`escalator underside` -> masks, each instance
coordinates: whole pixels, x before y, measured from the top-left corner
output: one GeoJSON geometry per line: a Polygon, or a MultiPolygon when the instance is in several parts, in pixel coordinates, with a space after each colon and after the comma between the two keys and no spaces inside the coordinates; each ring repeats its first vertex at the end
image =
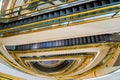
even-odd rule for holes
{"type": "Polygon", "coordinates": [[[120,69],[119,64],[120,46],[120,29],[118,24],[120,8],[120,0],[85,0],[85,2],[81,2],[78,0],[57,0],[63,4],[56,5],[56,0],[42,0],[40,1],[38,0],[26,5],[16,7],[12,9],[3,11],[1,14],[0,25],[0,58],[5,61],[8,65],[13,67],[14,69],[22,71],[22,72],[36,76],[54,79],[61,80],[77,80],[96,77],[105,75],[117,70],[120,69]],[[96,28],[96,33],[94,29],[91,29],[87,32],[81,25],[88,24],[89,27],[92,23],[96,25],[90,27],[92,28],[96,28]],[[113,24],[117,25],[113,28],[114,25],[110,26],[103,26],[107,23],[103,23],[102,21],[111,21],[116,19],[116,23],[113,22],[113,24]],[[40,6],[48,4],[53,5],[47,8],[43,9],[39,9],[40,6]],[[100,27],[98,28],[97,22],[101,23],[102,28],[100,27]],[[67,29],[69,28],[68,33],[75,35],[67,35],[63,33],[67,33],[67,29]],[[26,10],[30,13],[23,14],[26,10]],[[64,32],[59,32],[56,30],[60,30],[64,32]],[[41,34],[42,32],[48,36],[41,34]],[[84,36],[84,33],[89,34],[84,36]],[[55,34],[53,38],[51,35],[55,34]],[[119,65],[117,68],[116,69],[116,65],[119,65]],[[50,30],[53,33],[49,33],[50,30]],[[58,33],[58,36],[54,33],[58,33]],[[43,36],[42,38],[38,35],[43,36]],[[34,34],[36,36],[31,36],[34,34]],[[111,29],[107,28],[110,27],[111,29]]]}

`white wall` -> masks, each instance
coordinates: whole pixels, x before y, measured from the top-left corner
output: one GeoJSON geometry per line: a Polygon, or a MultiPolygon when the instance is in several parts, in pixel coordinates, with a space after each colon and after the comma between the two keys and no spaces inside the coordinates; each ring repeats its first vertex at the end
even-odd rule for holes
{"type": "Polygon", "coordinates": [[[26,80],[51,80],[49,79],[48,79],[37,77],[27,74],[21,72],[11,68],[1,63],[0,64],[0,72],[3,73],[11,75],[22,78],[26,80]]]}

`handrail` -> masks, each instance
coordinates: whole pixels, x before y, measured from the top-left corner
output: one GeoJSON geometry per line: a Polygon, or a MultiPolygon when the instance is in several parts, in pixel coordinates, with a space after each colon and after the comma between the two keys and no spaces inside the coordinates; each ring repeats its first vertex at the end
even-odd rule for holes
{"type": "MultiPolygon", "coordinates": [[[[49,10],[48,9],[50,9],[51,12],[55,12],[53,11],[56,10],[54,11],[58,10],[58,8],[59,8],[60,10],[64,8],[60,8],[59,6],[58,5],[54,5],[52,6],[51,6],[44,8],[38,9],[38,8],[34,10],[30,11],[26,11],[27,12],[23,11],[26,12],[21,14],[22,11],[25,10],[26,10],[27,7],[22,9],[22,7],[19,8],[19,10],[16,10],[12,13],[9,13],[5,15],[9,15],[11,16],[6,17],[2,18],[3,19],[7,20],[5,22],[2,20],[0,21],[3,23],[11,22],[16,20],[25,18],[29,17],[33,17],[31,16],[26,14],[30,14],[34,13],[34,15],[33,16],[37,15],[38,16],[39,16],[44,13],[49,13],[50,13],[49,10]],[[56,6],[58,6],[56,9],[55,7],[56,6]],[[46,12],[45,10],[48,10],[48,11],[46,12]],[[54,8],[55,8],[54,10],[53,8],[54,8]],[[23,10],[20,10],[21,9],[23,10]],[[13,14],[11,15],[10,14],[13,14]]],[[[103,1],[97,1],[95,2],[94,0],[90,0],[92,1],[92,3],[91,5],[89,1],[84,2],[83,4],[85,6],[87,7],[92,5],[95,7],[93,8],[92,6],[93,9],[96,8],[110,6],[117,4],[119,4],[120,2],[118,1],[116,1],[112,0],[114,1],[109,0],[111,1],[108,3],[104,3],[107,5],[103,5],[105,4],[101,2],[103,1]],[[102,3],[100,4],[102,5],[98,5],[98,2],[102,3]]],[[[71,3],[68,5],[73,4],[72,6],[74,7],[77,6],[78,7],[83,5],[80,2],[76,1],[73,2],[75,2],[75,6],[73,3],[71,3]]],[[[71,8],[73,7],[70,6],[65,6],[71,8]]],[[[64,9],[65,10],[66,9],[67,11],[67,8],[64,9]]],[[[85,9],[87,10],[90,8],[85,9]]],[[[72,0],[68,1],[70,2],[72,0]]],[[[81,8],[83,7],[79,7],[81,8]]]]}
{"type": "MultiPolygon", "coordinates": [[[[57,11],[59,12],[59,16],[55,17],[54,16],[46,19],[43,18],[38,20],[38,17],[42,17],[41,16],[43,17],[47,15],[43,14],[40,15],[36,16],[35,16],[28,18],[26,18],[26,20],[24,19],[20,21],[18,21],[14,23],[14,22],[6,24],[5,25],[5,26],[1,24],[2,27],[1,28],[0,32],[0,36],[3,37],[12,35],[25,33],[30,32],[39,31],[44,29],[48,29],[49,26],[49,29],[54,27],[58,28],[56,27],[72,25],[71,24],[72,22],[72,24],[77,22],[74,22],[78,20],[79,24],[81,23],[79,22],[84,23],[86,22],[82,21],[86,18],[91,18],[91,20],[95,20],[95,19],[91,17],[93,17],[102,15],[112,13],[117,13],[120,9],[120,2],[115,3],[117,2],[113,3],[115,4],[110,3],[110,5],[106,6],[108,5],[104,5],[98,6],[96,9],[96,6],[92,6],[92,8],[86,8],[82,10],[78,10],[77,12],[73,12],[69,14],[65,13],[67,15],[61,15],[60,12],[65,11],[69,8],[67,8],[57,11]],[[24,21],[29,20],[32,19],[32,22],[28,23],[25,23],[24,24],[24,21]],[[37,17],[37,21],[35,21],[31,18],[34,18],[37,17]],[[23,23],[22,24],[19,24],[22,21],[23,23]],[[13,23],[14,25],[10,25],[13,23]],[[18,23],[19,25],[16,25],[18,23]]],[[[70,9],[74,9],[79,7],[79,5],[76,6],[78,7],[72,6],[74,7],[70,7],[70,9]]],[[[113,17],[115,16],[113,15],[114,16],[110,15],[112,16],[108,16],[112,18],[113,17]]],[[[54,12],[51,12],[53,15],[55,11],[52,11],[54,12]]],[[[85,20],[88,22],[90,22],[90,20],[85,20]]],[[[47,16],[51,14],[49,13],[48,13],[47,16]]],[[[85,6],[87,6],[86,4],[85,2],[85,6]]]]}
{"type": "Polygon", "coordinates": [[[7,10],[1,11],[0,12],[4,14],[0,15],[2,17],[7,19],[19,17],[25,15],[29,14],[43,10],[47,9],[61,5],[67,3],[73,2],[75,0],[70,0],[69,2],[69,0],[65,2],[63,2],[60,4],[54,5],[44,8],[42,8],[38,9],[39,6],[50,2],[52,1],[48,1],[44,3],[40,3],[33,6],[29,8],[26,7],[25,9],[24,6],[27,6],[33,3],[38,2],[39,2],[39,0],[35,0],[35,1],[30,2],[26,4],[12,8],[7,10]],[[33,7],[37,7],[37,9],[24,14],[21,14],[22,11],[28,9],[35,8],[33,7]],[[14,14],[17,13],[17,16],[14,16],[14,14]],[[14,9],[19,9],[17,10],[14,9]],[[11,16],[12,14],[13,16],[11,16]],[[7,12],[8,12],[8,13],[7,14],[7,12]],[[7,17],[8,16],[10,17],[7,17]]]}
{"type": "Polygon", "coordinates": [[[35,2],[39,1],[40,0],[36,0],[29,2],[20,6],[17,6],[13,8],[5,10],[1,10],[0,12],[3,12],[15,9],[16,8],[27,5],[32,3],[35,2]]]}
{"type": "Polygon", "coordinates": [[[6,47],[8,50],[17,51],[34,50],[39,49],[43,50],[41,49],[46,49],[60,47],[72,46],[89,44],[98,43],[110,41],[113,41],[112,37],[112,35],[110,34],[105,34],[103,35],[97,35],[84,37],[80,37],[74,38],[64,39],[51,41],[41,42],[29,44],[20,45],[14,46],[10,46],[6,47]],[[13,49],[9,49],[9,47],[13,47],[13,49]],[[110,40],[111,38],[112,40],[110,40]]]}
{"type": "MultiPolygon", "coordinates": [[[[106,7],[96,9],[82,12],[77,13],[68,15],[55,18],[51,18],[51,19],[44,20],[37,22],[36,22],[29,24],[18,26],[5,29],[1,30],[0,29],[0,33],[2,33],[4,35],[9,35],[14,33],[15,35],[17,31],[18,34],[20,34],[19,31],[30,30],[28,32],[32,30],[34,28],[41,28],[42,26],[47,26],[53,24],[51,25],[56,24],[62,25],[60,24],[64,22],[69,22],[74,20],[78,20],[91,17],[100,15],[107,14],[111,12],[115,12],[119,10],[119,8],[120,4],[117,4],[117,5],[106,7]],[[59,20],[61,22],[54,22],[55,20],[59,20]],[[40,24],[39,25],[41,24],[41,26],[36,26],[36,24],[40,24]],[[110,8],[110,11],[105,12],[105,10],[109,10],[110,8]],[[76,16],[77,16],[77,19],[73,18],[76,16]],[[62,19],[68,19],[66,20],[60,20],[62,19]],[[45,23],[49,23],[50,24],[43,24],[45,23]],[[53,23],[50,23],[51,21],[53,23]],[[29,29],[24,29],[27,28],[29,29]],[[115,9],[116,8],[118,9],[115,9]],[[33,26],[35,27],[32,27],[33,26]]],[[[43,27],[45,28],[47,27],[43,27]]],[[[25,33],[24,31],[23,33],[25,33]]],[[[52,29],[52,26],[51,27],[52,29]]]]}

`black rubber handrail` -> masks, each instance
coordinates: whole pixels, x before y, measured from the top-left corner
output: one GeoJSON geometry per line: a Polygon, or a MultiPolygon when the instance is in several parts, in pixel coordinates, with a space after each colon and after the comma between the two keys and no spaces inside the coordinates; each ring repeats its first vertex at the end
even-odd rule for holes
{"type": "Polygon", "coordinates": [[[17,20],[12,22],[6,23],[1,23],[0,25],[3,27],[0,27],[0,31],[1,30],[14,27],[18,26],[32,23],[40,21],[49,19],[57,17],[64,16],[77,13],[79,12],[83,12],[88,10],[95,9],[107,6],[111,6],[116,4],[120,4],[120,0],[96,0],[98,1],[94,1],[82,4],[75,6],[74,6],[67,8],[61,9],[59,10],[46,13],[35,16],[29,17],[30,18],[26,18],[19,20],[17,20]]]}

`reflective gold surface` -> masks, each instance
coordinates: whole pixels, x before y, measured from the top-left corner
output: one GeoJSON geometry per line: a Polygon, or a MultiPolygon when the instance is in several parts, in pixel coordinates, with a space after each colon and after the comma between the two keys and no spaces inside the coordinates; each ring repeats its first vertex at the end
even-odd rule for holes
{"type": "MultiPolygon", "coordinates": [[[[3,56],[1,54],[1,58],[2,58],[11,65],[16,68],[23,71],[24,68],[24,71],[24,72],[34,75],[45,77],[55,78],[58,79],[62,80],[67,79],[73,79],[71,78],[75,79],[76,77],[76,79],[81,77],[81,79],[85,77],[85,76],[92,75],[93,75],[94,72],[97,72],[98,74],[98,71],[108,67],[112,67],[115,63],[119,55],[120,47],[120,43],[118,42],[113,42],[109,43],[104,43],[96,44],[92,44],[77,46],[66,47],[50,49],[39,50],[35,50],[23,51],[25,52],[21,51],[9,51],[9,52],[13,57],[23,68],[21,68],[16,65],[16,66],[8,60],[3,56]],[[103,53],[105,57],[102,57],[104,58],[100,60],[100,63],[93,63],[97,65],[95,66],[93,66],[95,67],[87,70],[83,73],[80,72],[76,73],[77,71],[84,70],[84,69],[87,65],[93,61],[98,54],[99,53],[91,53],[91,55],[86,55],[82,54],[84,55],[74,56],[67,56],[59,57],[61,56],[56,57],[52,56],[54,57],[42,58],[44,59],[40,58],[22,58],[20,57],[22,53],[22,56],[30,56],[35,55],[33,56],[37,55],[35,56],[42,55],[39,53],[46,52],[57,51],[72,50],[72,49],[76,50],[78,49],[85,50],[83,49],[87,50],[87,54],[89,51],[89,49],[97,49],[95,50],[99,49],[101,50],[100,52],[101,56],[103,53]],[[67,67],[64,69],[60,71],[52,73],[48,73],[37,71],[31,68],[29,64],[29,61],[34,61],[49,60],[47,61],[52,60],[70,60],[68,59],[72,59],[76,61],[68,67],[67,67]],[[77,67],[75,66],[78,65],[77,67]],[[26,67],[26,71],[25,69],[26,67]]],[[[101,76],[96,74],[92,77],[101,76]]],[[[45,54],[43,55],[48,55],[46,54],[45,54]]]]}
{"type": "Polygon", "coordinates": [[[7,74],[1,73],[0,74],[0,80],[23,80],[25,79],[18,78],[7,74]]]}
{"type": "MultiPolygon", "coordinates": [[[[106,71],[107,72],[103,73],[104,70],[103,69],[115,67],[115,64],[120,54],[120,42],[102,42],[100,43],[88,44],[72,46],[57,47],[46,49],[39,49],[29,50],[19,51],[21,50],[16,51],[12,50],[8,50],[4,47],[4,48],[8,54],[13,60],[13,61],[9,59],[5,55],[5,53],[0,52],[0,58],[2,59],[14,68],[23,72],[36,76],[54,79],[57,80],[65,80],[74,79],[78,80],[87,78],[91,78],[105,75],[117,70],[120,69],[120,68],[118,68],[114,70],[106,71]],[[59,62],[53,63],[45,64],[44,61],[49,61],[47,62],[54,61],[52,62],[57,61],[59,62]],[[60,67],[60,69],[56,70],[55,71],[57,65],[58,66],[60,67]],[[65,67],[61,67],[61,64],[64,63],[63,65],[67,65],[65,67]],[[51,70],[49,72],[45,71],[45,69],[51,70]],[[42,66],[44,70],[41,70],[42,66]],[[36,68],[36,64],[38,63],[37,67],[36,68]]],[[[117,15],[120,11],[118,8],[120,7],[120,3],[116,5],[110,6],[86,11],[59,17],[45,20],[40,21],[32,23],[19,26],[12,27],[7,29],[0,30],[0,33],[2,33],[1,38],[6,37],[31,33],[36,32],[53,29],[65,27],[72,27],[73,25],[77,25],[94,22],[99,21],[116,18],[119,18],[119,15],[117,15]],[[90,14],[98,11],[99,12],[103,10],[107,10],[113,8],[117,8],[117,10],[113,10],[109,12],[115,13],[111,16],[104,17],[100,18],[97,18],[83,21],[73,22],[72,21],[80,20],[81,19],[80,15],[90,14]],[[50,26],[45,24],[44,27],[45,28],[40,28],[36,30],[32,30],[37,27],[36,24],[41,24],[45,22],[48,22],[56,20],[60,20],[65,19],[67,19],[60,22],[62,23],[55,23],[51,25],[50,26]],[[29,31],[23,32],[19,31],[19,29],[24,30],[25,27],[30,27],[32,28],[27,30],[29,31]],[[9,31],[13,31],[13,33],[9,33],[9,31]],[[61,24],[66,22],[66,24],[62,25],[61,24]],[[18,28],[18,31],[14,31],[17,30],[18,28]]],[[[4,11],[1,12],[6,13],[8,12],[7,18],[5,15],[6,20],[8,20],[15,17],[10,13],[16,8],[20,8],[21,6],[19,6],[17,7],[11,6],[11,9],[4,11]]],[[[23,79],[18,79],[2,73],[0,73],[0,79],[7,80],[7,78],[13,78],[13,80],[21,80],[23,79]],[[1,76],[2,74],[2,78],[1,76]]],[[[108,14],[108,12],[103,12],[103,13],[85,16],[81,18],[88,18],[103,15],[108,14]]],[[[18,17],[28,14],[34,13],[38,11],[42,10],[45,8],[38,10],[34,10],[30,12],[21,14],[16,17],[18,17]]],[[[53,5],[49,7],[46,9],[51,8],[59,5],[53,5]]],[[[0,47],[1,47],[5,46],[2,42],[1,43],[0,47]]],[[[22,6],[25,6],[32,3],[30,1],[30,3],[23,5],[22,6]]],[[[68,0],[68,3],[73,1],[75,0],[68,0]]],[[[32,4],[34,2],[33,0],[32,4]]],[[[37,2],[36,0],[34,1],[37,2]]]]}
{"type": "Polygon", "coordinates": [[[69,27],[74,25],[78,25],[92,22],[100,21],[114,18],[118,17],[120,16],[114,16],[120,11],[119,9],[110,11],[109,13],[112,12],[114,12],[114,15],[102,18],[97,18],[93,19],[95,18],[89,20],[85,20],[77,22],[71,23],[71,21],[80,20],[82,18],[84,18],[83,19],[92,17],[101,15],[108,14],[108,12],[99,13],[99,14],[90,15],[82,17],[80,17],[80,15],[90,14],[91,13],[98,12],[104,10],[110,9],[112,8],[116,8],[120,6],[120,4],[115,5],[96,9],[86,11],[73,14],[68,15],[55,18],[44,20],[38,22],[30,23],[32,24],[27,24],[19,26],[13,27],[6,29],[0,30],[0,33],[4,34],[0,37],[14,36],[12,35],[26,34],[36,32],[47,30],[59,28],[65,27],[69,27]],[[39,27],[35,25],[37,24],[41,24],[46,22],[50,22],[55,20],[59,20],[62,19],[68,19],[66,20],[62,20],[62,22],[56,23],[53,24],[53,23],[49,25],[45,24],[44,27],[39,27]],[[30,29],[24,31],[24,28],[28,28],[29,27],[30,29]],[[65,22],[68,24],[61,25],[63,22],[65,22]],[[35,28],[37,28],[36,30],[32,30],[35,28]],[[21,30],[22,28],[22,31],[19,31],[19,28],[21,30]],[[11,33],[8,32],[10,31],[11,33]],[[17,29],[18,31],[16,31],[17,29]],[[74,18],[75,17],[77,18],[74,18]]]}

